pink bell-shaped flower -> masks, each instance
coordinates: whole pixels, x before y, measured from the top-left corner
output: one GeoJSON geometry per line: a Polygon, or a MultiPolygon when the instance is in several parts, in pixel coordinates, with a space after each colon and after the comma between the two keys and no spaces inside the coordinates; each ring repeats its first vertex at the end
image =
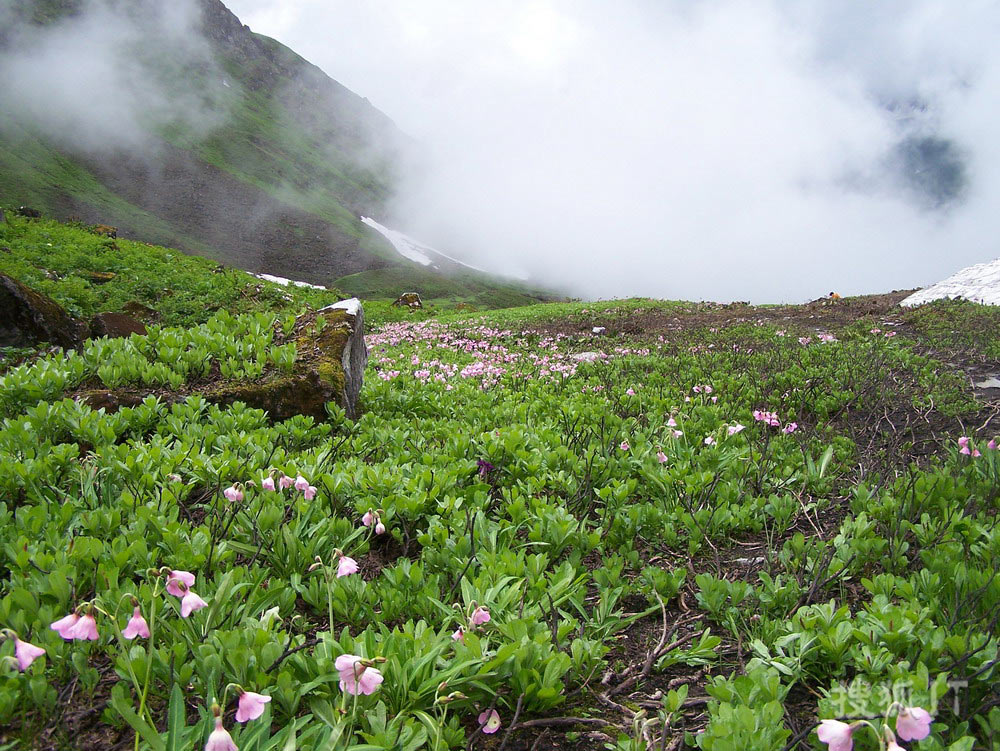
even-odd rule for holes
{"type": "Polygon", "coordinates": [[[470,617],[470,624],[473,626],[478,626],[486,623],[491,620],[491,616],[487,608],[479,605],[473,612],[470,617]]]}
{"type": "Polygon", "coordinates": [[[816,731],[820,741],[828,745],[830,751],[850,751],[853,747],[853,740],[852,736],[854,729],[851,725],[832,719],[827,719],[822,721],[816,731]]]}
{"type": "Polygon", "coordinates": [[[341,555],[338,564],[336,577],[341,578],[356,573],[359,569],[357,562],[352,558],[345,555],[341,555]]]}
{"type": "Polygon", "coordinates": [[[452,639],[456,641],[462,641],[464,644],[464,639],[465,633],[463,627],[459,626],[452,634],[452,639]]]}
{"type": "Polygon", "coordinates": [[[195,582],[195,575],[190,572],[179,570],[171,570],[167,577],[166,591],[170,594],[179,597],[184,597],[189,587],[193,586],[195,582]]]}
{"type": "Polygon", "coordinates": [[[303,496],[305,500],[313,500],[318,490],[316,486],[308,485],[306,489],[303,492],[303,496]]]}
{"type": "Polygon", "coordinates": [[[234,485],[233,485],[223,490],[223,495],[231,502],[239,502],[243,500],[244,496],[242,491],[234,485]]]}
{"type": "Polygon", "coordinates": [[[181,600],[181,608],[180,613],[183,618],[187,618],[192,613],[207,606],[207,603],[202,598],[192,591],[188,590],[181,600]]]}
{"type": "Polygon", "coordinates": [[[64,638],[68,638],[76,640],[98,640],[99,636],[95,617],[89,613],[80,617],[78,621],[63,634],[64,638]]]}
{"type": "Polygon", "coordinates": [[[228,731],[223,726],[223,722],[221,717],[217,716],[215,719],[215,728],[209,736],[208,740],[205,746],[205,751],[238,751],[238,748],[228,731]]]}
{"type": "Polygon", "coordinates": [[[339,687],[345,692],[354,695],[370,695],[377,689],[384,679],[380,671],[375,668],[363,664],[363,658],[349,654],[345,654],[338,657],[335,662],[335,666],[340,674],[339,687]]]}
{"type": "Polygon", "coordinates": [[[306,491],[309,486],[308,480],[301,475],[298,475],[294,481],[294,485],[295,489],[301,492],[306,491]]]}
{"type": "Polygon", "coordinates": [[[932,719],[927,711],[919,707],[904,707],[899,712],[896,719],[896,729],[900,738],[906,741],[921,740],[929,736],[932,719]]]}
{"type": "Polygon", "coordinates": [[[49,627],[58,633],[63,639],[70,640],[73,638],[70,634],[70,629],[78,623],[80,617],[75,611],[54,622],[49,627]]]}
{"type": "Polygon", "coordinates": [[[44,649],[25,641],[24,642],[14,635],[15,655],[20,671],[25,672],[35,659],[46,653],[44,649]]]}
{"type": "Polygon", "coordinates": [[[265,709],[266,704],[272,700],[270,696],[252,692],[244,691],[240,696],[238,702],[238,708],[235,717],[237,722],[244,723],[256,719],[262,715],[265,709]]]}
{"type": "Polygon", "coordinates": [[[133,639],[137,637],[147,638],[151,637],[148,625],[142,614],[139,606],[135,606],[133,614],[122,633],[124,639],[133,639]]]}
{"type": "Polygon", "coordinates": [[[374,531],[376,535],[381,535],[386,532],[386,528],[384,524],[379,520],[375,526],[374,531]]]}
{"type": "Polygon", "coordinates": [[[370,508],[362,517],[361,521],[363,526],[368,527],[372,526],[373,522],[375,521],[376,517],[373,511],[370,508]]]}
{"type": "Polygon", "coordinates": [[[261,488],[266,491],[275,491],[276,487],[274,479],[272,476],[268,476],[261,481],[261,488]]]}
{"type": "Polygon", "coordinates": [[[282,474],[279,479],[279,487],[283,490],[289,488],[294,484],[294,479],[284,474],[282,474]]]}
{"type": "Polygon", "coordinates": [[[489,710],[481,713],[478,717],[478,721],[481,727],[483,733],[488,734],[496,733],[501,728],[501,722],[499,714],[496,710],[489,710]]]}

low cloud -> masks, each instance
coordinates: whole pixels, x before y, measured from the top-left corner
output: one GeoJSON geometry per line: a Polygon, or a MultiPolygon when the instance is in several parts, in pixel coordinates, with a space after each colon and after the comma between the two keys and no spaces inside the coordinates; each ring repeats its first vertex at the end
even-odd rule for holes
{"type": "Polygon", "coordinates": [[[479,266],[558,284],[586,296],[638,295],[768,301],[809,299],[834,290],[846,295],[928,284],[964,265],[995,258],[1000,190],[1000,152],[990,131],[1000,108],[995,95],[1000,61],[993,42],[1000,13],[992,4],[898,0],[803,3],[730,0],[699,4],[634,0],[610,6],[595,1],[517,0],[502,4],[383,0],[362,4],[313,0],[234,0],[229,6],[257,31],[274,35],[388,113],[421,144],[420,157],[386,222],[479,266]]]}
{"type": "Polygon", "coordinates": [[[12,24],[13,11],[8,8],[6,21],[9,34],[0,52],[0,71],[5,85],[0,90],[0,107],[11,117],[44,133],[66,147],[97,154],[125,150],[146,155],[158,142],[155,134],[165,128],[176,128],[197,139],[220,121],[217,103],[206,98],[207,87],[191,87],[192,78],[202,78],[218,88],[222,82],[208,43],[200,34],[200,11],[196,0],[178,0],[168,3],[125,4],[111,0],[88,0],[79,4],[78,10],[48,25],[12,24]]]}

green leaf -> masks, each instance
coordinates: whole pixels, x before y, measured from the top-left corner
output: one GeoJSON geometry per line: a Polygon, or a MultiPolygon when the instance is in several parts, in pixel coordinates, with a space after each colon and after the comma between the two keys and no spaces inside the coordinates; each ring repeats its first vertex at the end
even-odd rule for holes
{"type": "Polygon", "coordinates": [[[183,694],[178,683],[174,683],[169,699],[168,710],[168,729],[166,745],[166,751],[182,751],[184,745],[184,735],[183,731],[186,727],[186,714],[183,694]]]}
{"type": "Polygon", "coordinates": [[[159,733],[137,714],[125,694],[125,689],[123,685],[120,691],[112,691],[111,705],[131,727],[137,732],[153,751],[166,751],[166,746],[159,733]]]}

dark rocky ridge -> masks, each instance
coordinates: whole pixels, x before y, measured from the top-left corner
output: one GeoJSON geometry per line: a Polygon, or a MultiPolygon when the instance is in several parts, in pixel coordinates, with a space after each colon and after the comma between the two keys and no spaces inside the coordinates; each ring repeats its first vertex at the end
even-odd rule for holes
{"type": "MultiPolygon", "coordinates": [[[[341,276],[392,265],[403,265],[383,241],[361,225],[357,215],[380,215],[391,191],[399,150],[407,141],[387,116],[279,43],[252,32],[218,0],[195,0],[202,17],[202,31],[215,61],[206,66],[197,61],[176,60],[156,72],[170,78],[166,85],[186,96],[194,94],[224,114],[223,123],[198,144],[153,129],[154,147],[143,153],[115,150],[111,144],[99,154],[49,138],[47,145],[97,179],[102,186],[135,209],[131,210],[62,184],[51,184],[41,197],[18,195],[18,181],[0,182],[0,203],[15,205],[29,200],[51,216],[118,225],[124,236],[176,246],[256,272],[262,271],[327,285],[341,276]]],[[[5,29],[0,44],[12,49],[51,22],[81,13],[81,0],[15,0],[11,8],[22,29],[5,29]]],[[[151,25],[158,5],[152,0],[108,0],[115,9],[142,24],[151,25]]],[[[0,127],[0,150],[6,145],[16,153],[16,136],[0,127]]]]}

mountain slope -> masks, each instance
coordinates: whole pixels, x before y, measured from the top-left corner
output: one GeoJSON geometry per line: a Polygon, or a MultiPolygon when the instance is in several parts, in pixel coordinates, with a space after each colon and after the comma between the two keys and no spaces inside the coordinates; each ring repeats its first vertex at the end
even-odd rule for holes
{"type": "MultiPolygon", "coordinates": [[[[250,31],[218,0],[186,0],[168,5],[146,0],[17,0],[0,14],[0,64],[14,85],[0,91],[0,205],[29,205],[51,216],[116,225],[122,235],[202,254],[254,272],[266,272],[329,285],[344,276],[387,269],[404,284],[410,272],[424,271],[400,256],[378,233],[363,225],[360,216],[384,216],[402,154],[410,142],[385,115],[277,41],[250,31]]],[[[478,282],[488,288],[494,282],[484,274],[478,282]]]]}

